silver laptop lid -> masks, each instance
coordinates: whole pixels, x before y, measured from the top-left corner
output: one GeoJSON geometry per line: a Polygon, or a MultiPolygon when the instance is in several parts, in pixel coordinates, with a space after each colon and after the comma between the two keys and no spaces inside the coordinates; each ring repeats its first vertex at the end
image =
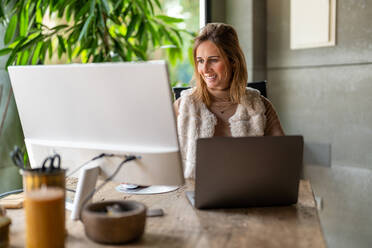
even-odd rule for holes
{"type": "Polygon", "coordinates": [[[260,206],[289,205],[297,202],[298,194],[298,187],[302,165],[303,149],[303,136],[282,136],[280,137],[243,137],[239,138],[225,137],[219,137],[200,139],[197,142],[196,176],[195,191],[195,207],[200,208],[218,208],[241,207],[260,206]]]}

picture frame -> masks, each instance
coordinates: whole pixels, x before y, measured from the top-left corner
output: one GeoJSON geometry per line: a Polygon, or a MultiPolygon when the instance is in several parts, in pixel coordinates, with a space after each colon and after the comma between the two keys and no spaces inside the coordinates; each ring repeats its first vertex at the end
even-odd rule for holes
{"type": "Polygon", "coordinates": [[[336,42],[336,0],[291,0],[290,5],[290,49],[301,49],[332,46],[335,46],[336,42]]]}

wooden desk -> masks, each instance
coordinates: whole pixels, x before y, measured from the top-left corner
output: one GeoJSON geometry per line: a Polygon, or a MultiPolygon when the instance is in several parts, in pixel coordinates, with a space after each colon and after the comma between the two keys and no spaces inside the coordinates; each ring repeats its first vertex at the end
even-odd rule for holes
{"type": "MultiPolygon", "coordinates": [[[[95,200],[126,199],[141,201],[150,208],[162,208],[166,216],[160,217],[147,218],[145,234],[140,240],[122,247],[238,247],[326,247],[320,224],[310,183],[306,181],[300,181],[299,203],[293,206],[219,210],[195,210],[186,199],[184,191],[194,189],[193,181],[187,181],[186,185],[174,192],[165,194],[145,196],[127,195],[117,192],[113,188],[116,184],[110,183],[95,195],[95,200]]],[[[71,221],[67,210],[67,229],[69,234],[67,240],[66,247],[84,248],[105,247],[121,247],[119,246],[104,246],[91,241],[85,235],[82,223],[71,221]]],[[[23,210],[8,210],[8,215],[13,220],[10,239],[12,247],[24,247],[25,230],[23,210]]]]}

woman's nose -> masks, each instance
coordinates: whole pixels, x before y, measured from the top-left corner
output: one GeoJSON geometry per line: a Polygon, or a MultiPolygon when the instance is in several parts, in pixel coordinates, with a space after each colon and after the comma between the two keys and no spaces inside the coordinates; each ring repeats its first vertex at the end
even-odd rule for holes
{"type": "Polygon", "coordinates": [[[203,64],[203,72],[209,72],[210,70],[210,66],[208,62],[207,62],[203,64]]]}

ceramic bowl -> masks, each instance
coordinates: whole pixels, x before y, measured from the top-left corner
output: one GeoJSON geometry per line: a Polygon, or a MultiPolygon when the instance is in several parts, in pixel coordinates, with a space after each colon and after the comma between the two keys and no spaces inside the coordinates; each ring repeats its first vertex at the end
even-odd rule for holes
{"type": "Polygon", "coordinates": [[[82,215],[82,222],[83,222],[86,235],[95,242],[107,244],[120,244],[129,242],[140,238],[144,232],[146,217],[146,206],[140,202],[132,201],[103,201],[105,202],[100,202],[88,204],[83,210],[82,215]]]}

